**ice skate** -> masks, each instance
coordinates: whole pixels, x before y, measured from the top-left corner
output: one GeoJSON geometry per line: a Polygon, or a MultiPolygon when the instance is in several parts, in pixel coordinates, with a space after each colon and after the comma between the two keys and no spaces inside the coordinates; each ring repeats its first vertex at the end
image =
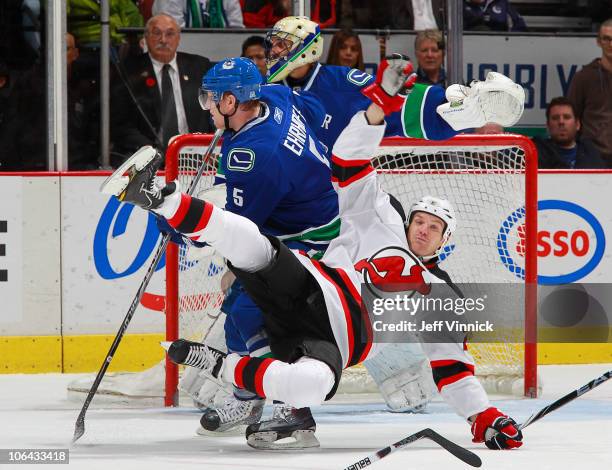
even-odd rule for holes
{"type": "Polygon", "coordinates": [[[258,423],[261,418],[266,400],[258,397],[247,399],[242,399],[232,394],[225,401],[221,407],[214,409],[209,409],[205,411],[200,420],[201,426],[197,429],[197,434],[205,436],[226,436],[243,435],[248,425],[258,423]]]}
{"type": "Polygon", "coordinates": [[[155,185],[155,174],[163,162],[163,155],[151,146],[145,146],[138,150],[111,175],[103,183],[100,188],[101,193],[113,195],[123,202],[128,202],[146,209],[153,209],[159,206],[163,201],[166,192],[155,185]]]}
{"type": "Polygon", "coordinates": [[[195,367],[207,372],[214,378],[218,378],[221,371],[226,354],[206,345],[182,339],[180,339],[171,343],[167,342],[162,343],[162,346],[166,348],[168,352],[168,356],[174,363],[184,365],[195,367]]]}
{"type": "Polygon", "coordinates": [[[283,404],[275,405],[273,413],[272,419],[248,426],[246,432],[247,441],[248,445],[256,449],[279,450],[312,448],[321,446],[315,435],[316,425],[311,413],[310,408],[303,408],[297,409],[283,404]]]}

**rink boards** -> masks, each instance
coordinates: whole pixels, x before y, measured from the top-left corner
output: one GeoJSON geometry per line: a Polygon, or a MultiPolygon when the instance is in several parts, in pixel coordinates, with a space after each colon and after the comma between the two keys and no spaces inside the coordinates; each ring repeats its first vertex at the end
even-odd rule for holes
{"type": "MultiPolygon", "coordinates": [[[[5,373],[62,371],[79,372],[96,370],[125,314],[151,260],[159,235],[153,221],[144,212],[122,204],[97,192],[104,174],[41,174],[34,176],[0,175],[0,293],[2,303],[0,321],[0,371],[5,373]]],[[[609,172],[565,173],[539,174],[539,271],[542,283],[607,283],[612,277],[612,264],[605,234],[612,233],[612,217],[605,203],[612,198],[612,180],[609,172]]],[[[158,345],[164,326],[164,317],[160,305],[163,295],[163,272],[160,265],[147,291],[145,302],[148,307],[140,306],[112,366],[113,370],[140,370],[155,363],[163,354],[158,345]]],[[[579,363],[612,362],[612,349],[609,344],[566,345],[540,345],[539,363],[579,363]]]]}

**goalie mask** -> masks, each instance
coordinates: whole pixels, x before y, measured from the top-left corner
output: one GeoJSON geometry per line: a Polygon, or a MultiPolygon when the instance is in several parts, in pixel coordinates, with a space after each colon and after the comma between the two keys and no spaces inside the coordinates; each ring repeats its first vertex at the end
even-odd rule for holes
{"type": "Polygon", "coordinates": [[[268,68],[267,81],[271,83],[281,81],[294,70],[304,65],[318,61],[323,51],[323,39],[321,35],[319,25],[306,17],[290,16],[279,20],[267,34],[265,44],[267,68],[268,68]]]}
{"type": "Polygon", "coordinates": [[[456,229],[457,223],[454,209],[452,205],[448,200],[429,196],[424,196],[410,208],[407,220],[405,223],[406,229],[412,220],[413,216],[416,212],[424,212],[435,216],[441,219],[445,224],[440,245],[432,256],[423,257],[425,261],[439,256],[448,242],[452,234],[456,229]]]}

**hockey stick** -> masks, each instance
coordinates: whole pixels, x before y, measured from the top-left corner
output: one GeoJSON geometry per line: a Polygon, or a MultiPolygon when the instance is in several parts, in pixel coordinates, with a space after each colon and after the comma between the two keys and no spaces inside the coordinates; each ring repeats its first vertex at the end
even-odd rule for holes
{"type": "MultiPolygon", "coordinates": [[[[162,241],[155,253],[154,257],[119,329],[99,371],[89,391],[75,424],[75,430],[72,442],[76,442],[85,433],[85,415],[90,404],[103,378],[126,331],[144,292],[147,287],[154,272],[170,240],[170,233],[163,236],[162,241]]],[[[203,173],[207,162],[224,130],[218,129],[215,133],[203,157],[197,173],[191,182],[186,193],[190,195],[195,191],[197,184],[203,173]]]]}
{"type": "Polygon", "coordinates": [[[576,389],[543,408],[529,417],[529,418],[517,427],[521,430],[542,418],[552,412],[586,393],[608,380],[612,378],[612,370],[604,373],[603,375],[576,389]]]}
{"type": "Polygon", "coordinates": [[[394,452],[403,449],[412,443],[424,438],[429,439],[436,443],[456,457],[471,466],[476,467],[480,467],[482,463],[481,459],[474,453],[464,448],[445,438],[431,429],[427,428],[413,434],[378,451],[344,468],[343,470],[359,470],[368,466],[394,452]]]}

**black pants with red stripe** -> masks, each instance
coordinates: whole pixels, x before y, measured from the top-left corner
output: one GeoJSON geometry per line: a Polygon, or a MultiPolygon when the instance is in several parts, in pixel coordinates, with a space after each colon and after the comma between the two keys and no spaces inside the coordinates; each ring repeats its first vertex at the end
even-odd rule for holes
{"type": "Polygon", "coordinates": [[[297,361],[301,357],[306,356],[322,361],[330,367],[335,377],[334,387],[325,399],[330,399],[336,392],[342,371],[342,358],[335,341],[322,291],[315,279],[286,246],[273,236],[268,238],[277,251],[276,257],[272,264],[264,269],[253,273],[246,272],[233,267],[230,262],[229,267],[239,280],[246,291],[263,312],[265,328],[270,340],[270,348],[275,358],[290,363],[297,361]]]}

